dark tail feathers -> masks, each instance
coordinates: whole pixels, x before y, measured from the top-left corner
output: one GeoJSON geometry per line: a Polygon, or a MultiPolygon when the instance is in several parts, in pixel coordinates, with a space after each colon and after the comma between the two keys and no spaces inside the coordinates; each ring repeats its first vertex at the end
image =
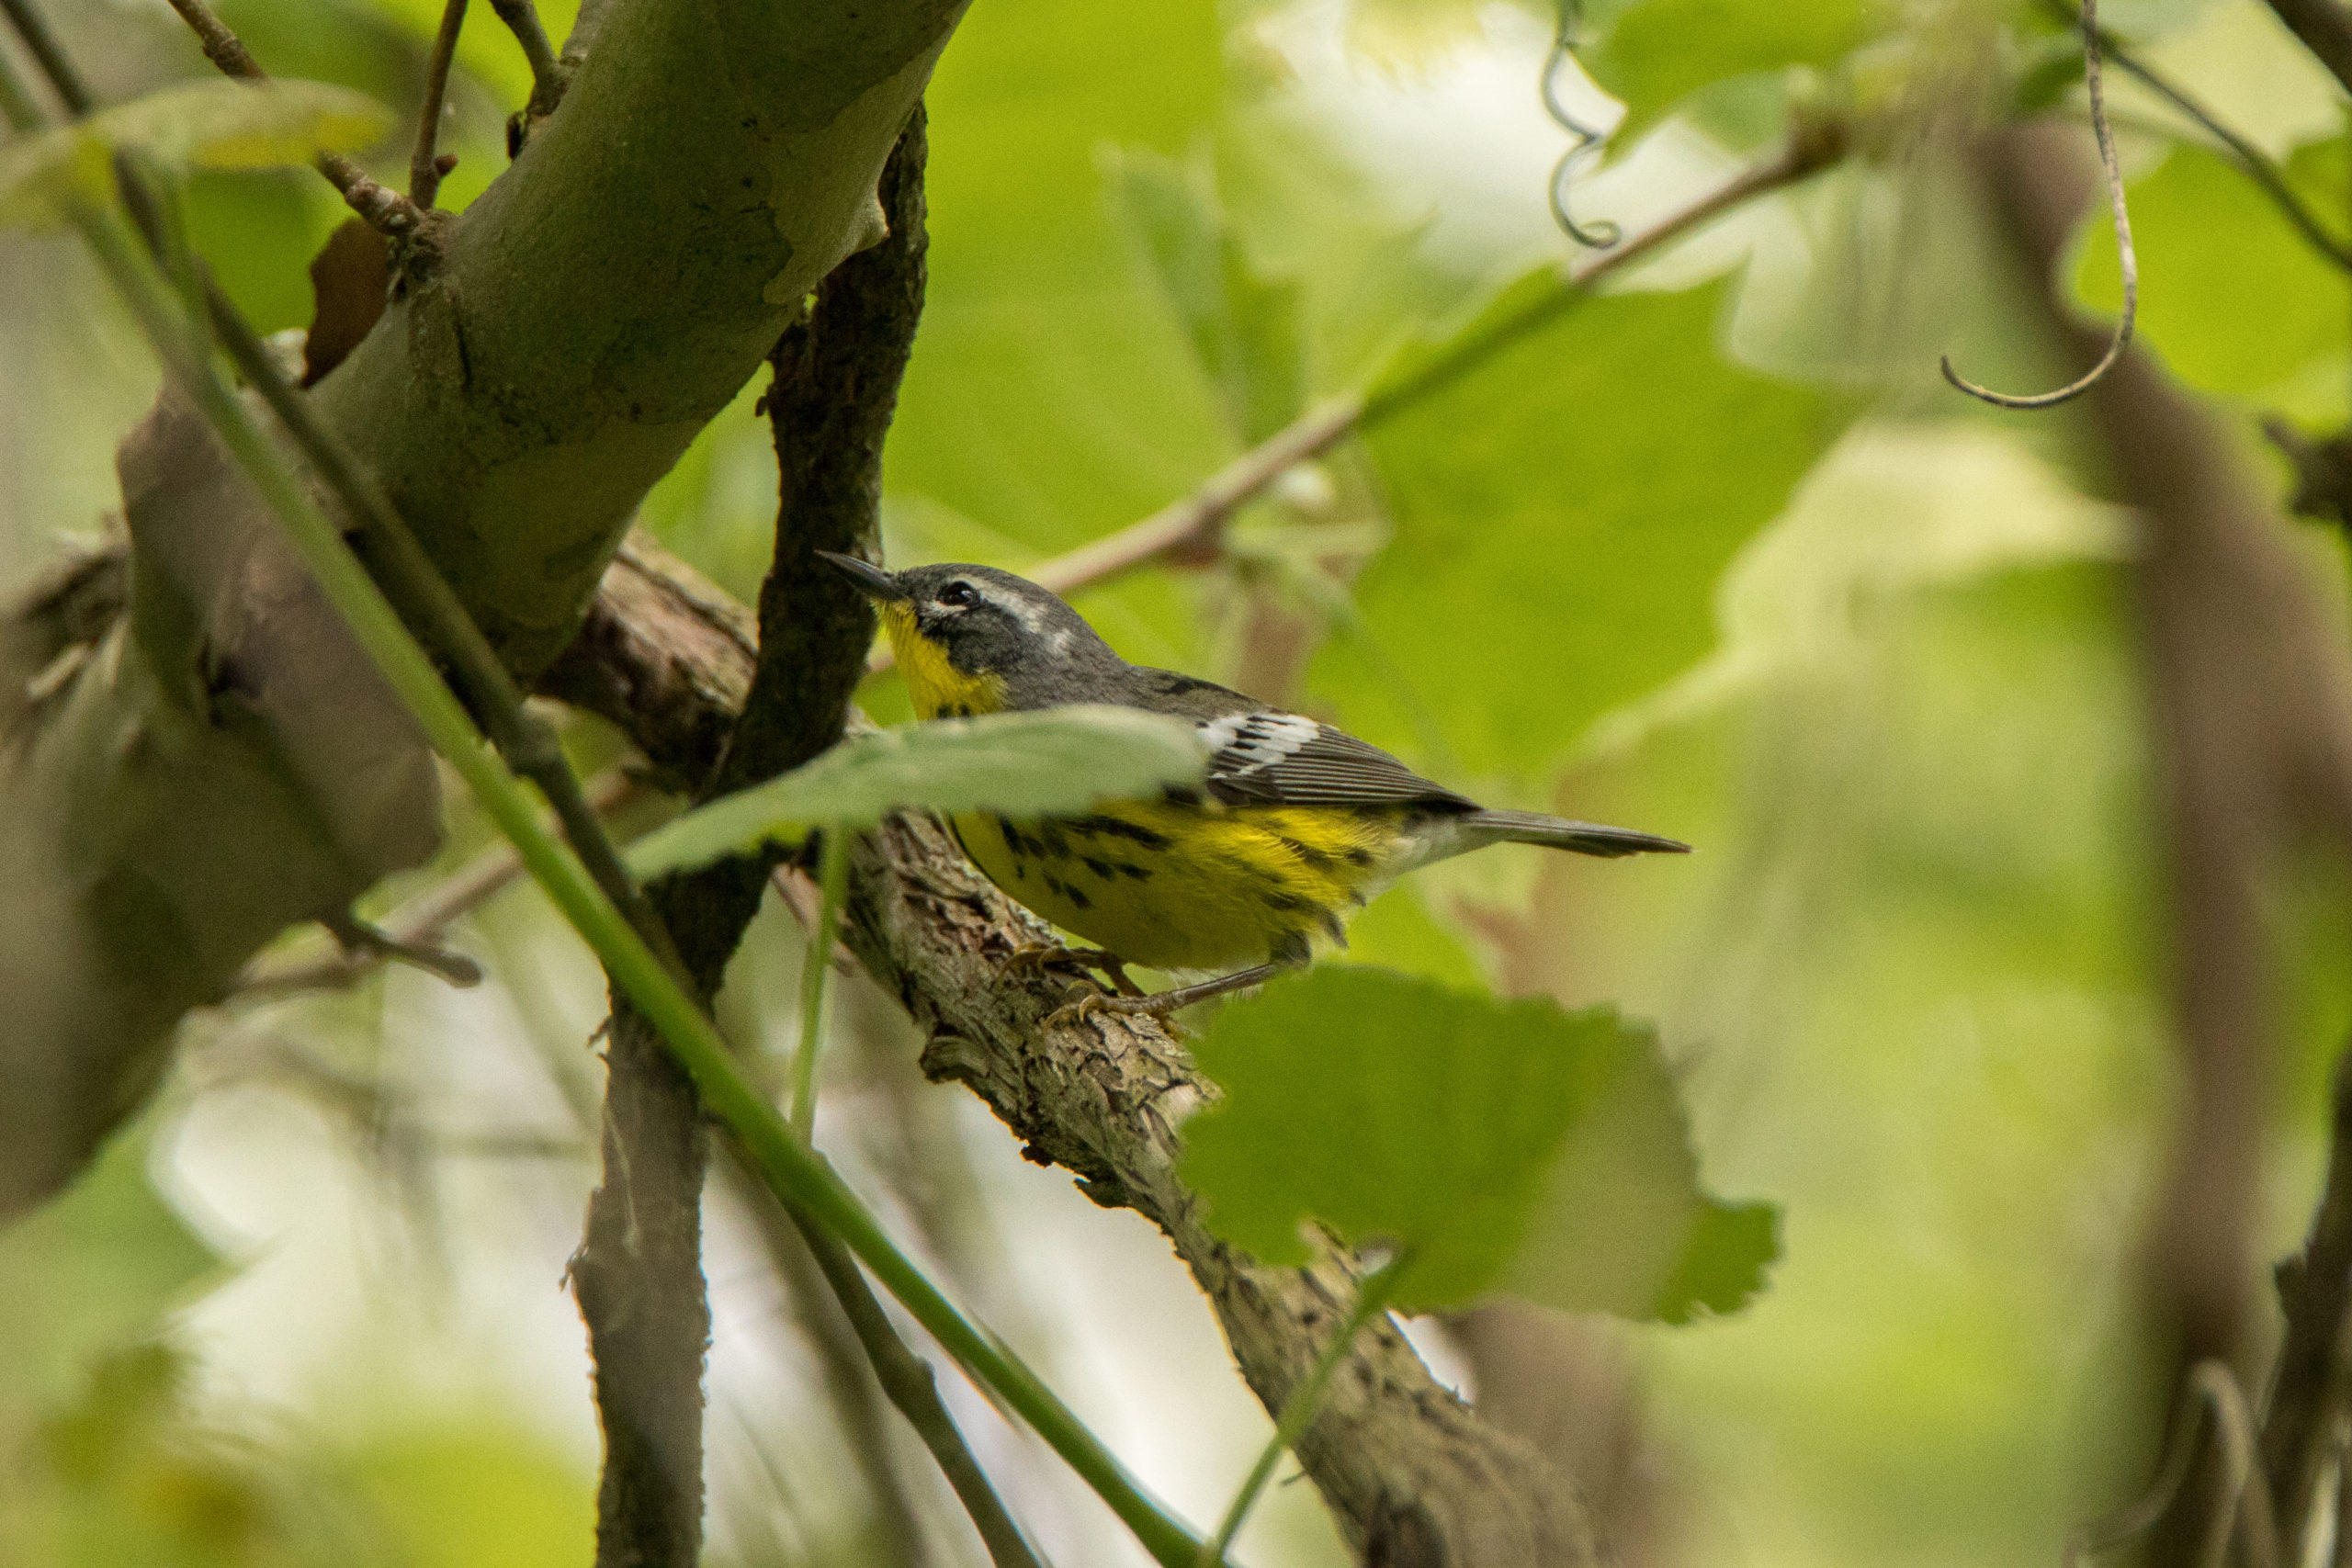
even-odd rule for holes
{"type": "Polygon", "coordinates": [[[1691,846],[1670,839],[1635,831],[1525,811],[1482,809],[1468,817],[1466,826],[1491,835],[1491,840],[1534,844],[1602,857],[1617,857],[1644,852],[1688,853],[1691,846]]]}

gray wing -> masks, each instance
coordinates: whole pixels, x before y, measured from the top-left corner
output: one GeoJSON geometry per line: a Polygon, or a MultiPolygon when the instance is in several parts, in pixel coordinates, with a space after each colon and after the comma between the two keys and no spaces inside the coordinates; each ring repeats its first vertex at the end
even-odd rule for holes
{"type": "Polygon", "coordinates": [[[1211,795],[1227,804],[1373,806],[1417,803],[1446,810],[1475,810],[1476,804],[1416,774],[1389,753],[1306,716],[1270,711],[1228,714],[1203,720],[1199,729],[1213,750],[1207,782],[1211,795]]]}

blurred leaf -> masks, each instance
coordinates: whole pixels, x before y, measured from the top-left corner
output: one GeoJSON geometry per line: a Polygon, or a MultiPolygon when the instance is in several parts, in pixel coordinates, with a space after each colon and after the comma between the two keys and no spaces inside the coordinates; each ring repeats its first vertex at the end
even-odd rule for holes
{"type": "MultiPolygon", "coordinates": [[[[202,255],[220,285],[258,330],[267,333],[306,325],[313,317],[313,288],[305,269],[349,214],[331,186],[308,169],[207,172],[191,177],[185,191],[190,244],[202,255]]],[[[380,312],[383,286],[378,285],[376,308],[380,312]]],[[[349,221],[372,236],[356,218],[349,221]]]]}
{"type": "Polygon", "coordinates": [[[1406,70],[1452,49],[1476,41],[1481,35],[1479,0],[1348,0],[1344,39],[1351,52],[1391,70],[1406,70]]]}
{"type": "Polygon", "coordinates": [[[1306,378],[1297,284],[1270,279],[1252,265],[1206,185],[1209,171],[1199,162],[1189,166],[1142,149],[1126,149],[1103,160],[1115,210],[1152,265],[1154,275],[1239,439],[1252,445],[1287,425],[1304,408],[1306,378]]]}
{"type": "Polygon", "coordinates": [[[202,169],[251,169],[300,164],[322,151],[345,151],[373,143],[392,123],[389,111],[364,95],[324,83],[277,80],[252,82],[216,79],[178,85],[100,110],[83,120],[15,141],[0,152],[0,224],[48,221],[52,203],[72,190],[95,199],[110,191],[107,157],[115,149],[136,147],[170,164],[202,169]]]}
{"type": "Polygon", "coordinates": [[[1298,1227],[1316,1219],[1352,1244],[1388,1243],[1407,1251],[1396,1303],[1406,1310],[1459,1306],[1499,1287],[1555,1305],[1684,1322],[1700,1307],[1730,1311],[1753,1292],[1769,1254],[1755,1251],[1756,1227],[1700,1196],[1679,1110],[1648,1032],[1625,1027],[1606,1009],[1568,1015],[1546,999],[1505,1001],[1385,972],[1336,965],[1277,983],[1222,1013],[1194,1055],[1227,1097],[1186,1124],[1183,1176],[1209,1202],[1211,1229],[1275,1267],[1307,1258],[1298,1227]]]}
{"type": "MultiPolygon", "coordinates": [[[[1622,294],[1591,299],[1494,355],[1469,374],[1372,427],[1366,437],[1392,502],[1396,535],[1359,581],[1358,599],[1370,634],[1411,681],[1463,764],[1477,773],[1542,773],[1602,713],[1645,692],[1701,658],[1713,644],[1714,583],[1737,548],[1773,514],[1838,431],[1839,404],[1821,394],[1767,379],[1725,362],[1716,345],[1720,285],[1680,294],[1622,294]]],[[[1340,696],[1352,728],[1393,738],[1413,733],[1413,715],[1378,671],[1336,647],[1319,660],[1320,686],[1340,696]]],[[[1517,283],[1454,339],[1482,335],[1558,285],[1547,271],[1517,283]]],[[[1402,359],[1373,397],[1425,366],[1424,350],[1402,359]]]]}
{"type": "MultiPolygon", "coordinates": [[[[1099,159],[1104,144],[1182,152],[1216,125],[1223,91],[1217,8],[1207,1],[1110,7],[1087,0],[991,0],[961,24],[925,98],[937,127],[927,179],[932,245],[922,350],[910,364],[886,456],[886,479],[893,497],[922,496],[1045,557],[1113,531],[1185,492],[1232,454],[1233,439],[1159,292],[1111,219],[1099,159]]],[[[1141,573],[1092,594],[1083,607],[1122,652],[1159,664],[1192,664],[1200,646],[1188,592],[1162,573],[1141,573]]]]}
{"type": "Polygon", "coordinates": [[[0,228],[44,228],[64,220],[65,205],[73,200],[103,201],[111,194],[111,173],[107,143],[75,127],[63,127],[12,142],[0,150],[0,228]]]}
{"type": "Polygon", "coordinates": [[[1409,882],[1384,892],[1348,926],[1348,948],[1329,962],[1392,969],[1456,987],[1475,989],[1485,980],[1458,936],[1430,914],[1420,890],[1409,882]]]}
{"type": "Polygon", "coordinates": [[[1521,1246],[1500,1277],[1500,1288],[1529,1300],[1562,1309],[1681,1324],[1703,1313],[1736,1312],[1761,1286],[1764,1269],[1778,1255],[1777,1212],[1770,1204],[1725,1205],[1702,1194],[1679,1095],[1647,1029],[1619,1026],[1604,1078],[1578,1116],[1561,1156],[1552,1165],[1521,1246]]]}
{"type": "Polygon", "coordinates": [[[797,837],[815,826],[868,827],[893,808],[928,809],[948,814],[985,808],[1031,816],[1080,811],[1102,800],[1155,795],[1165,786],[1200,783],[1207,751],[1192,722],[1120,706],[1080,705],[1049,710],[931,721],[848,739],[798,770],[693,810],[641,839],[628,851],[630,868],[648,876],[797,837]]]}
{"type": "Polygon", "coordinates": [[[1826,68],[1842,59],[1877,31],[1877,7],[1868,0],[1781,0],[1770,5],[1746,0],[1641,0],[1625,10],[1597,45],[1581,52],[1582,64],[1596,83],[1626,104],[1627,113],[1611,135],[1617,146],[1628,146],[1689,94],[1724,79],[1798,65],[1826,68]]]}
{"type": "MultiPolygon", "coordinates": [[[[2352,341],[2342,302],[2347,278],[2293,230],[2276,206],[2233,164],[2203,148],[2184,144],[2127,192],[2140,276],[2139,332],[2185,380],[2210,392],[2257,394],[2324,355],[2341,355],[2352,341]],[[2248,313],[2249,300],[2260,300],[2259,311],[2248,313]]],[[[2084,219],[2073,271],[2074,289],[2086,303],[2110,315],[2121,307],[2112,222],[2103,202],[2084,219]]],[[[2291,184],[2306,193],[2341,190],[2342,143],[2335,140],[2301,151],[2286,169],[2291,184]],[[2322,170],[2332,163],[2338,177],[2328,184],[2322,170]]],[[[2307,201],[2340,236],[2345,231],[2337,201],[2307,194],[2307,201]]]]}
{"type": "Polygon", "coordinates": [[[486,1425],[429,1427],[381,1440],[355,1456],[350,1466],[356,1487],[376,1505],[401,1562],[417,1568],[566,1568],[594,1558],[595,1496],[593,1478],[529,1434],[486,1425]]]}
{"type": "Polygon", "coordinates": [[[0,1233],[0,1388],[10,1400],[43,1404],[63,1398],[84,1369],[98,1353],[150,1329],[160,1314],[189,1295],[197,1282],[219,1269],[220,1260],[158,1194],[148,1177],[149,1139],[142,1127],[111,1139],[93,1166],[61,1197],[0,1233]]]}

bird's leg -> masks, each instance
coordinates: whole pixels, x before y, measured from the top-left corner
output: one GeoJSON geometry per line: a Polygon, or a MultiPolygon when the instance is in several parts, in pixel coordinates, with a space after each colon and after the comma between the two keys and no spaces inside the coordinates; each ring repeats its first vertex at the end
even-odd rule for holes
{"type": "Polygon", "coordinates": [[[1073,1021],[1092,1014],[1108,1012],[1130,1016],[1151,1016],[1162,1018],[1191,1005],[1251,987],[1297,966],[1297,960],[1283,959],[1243,969],[1206,981],[1147,995],[1105,996],[1091,990],[1073,998],[1047,1020],[1049,1025],[1073,1021]]]}
{"type": "Polygon", "coordinates": [[[1127,974],[1120,955],[1101,948],[1077,948],[1050,944],[1023,946],[1008,955],[1000,967],[1003,973],[1041,978],[1046,970],[1062,963],[1102,973],[1111,980],[1121,997],[1135,998],[1145,994],[1127,974]]]}
{"type": "Polygon", "coordinates": [[[1256,987],[1295,966],[1287,962],[1269,962],[1204,981],[1148,995],[1126,995],[1103,998],[1102,1005],[1106,1010],[1131,1015],[1162,1016],[1205,1000],[1256,987]]]}

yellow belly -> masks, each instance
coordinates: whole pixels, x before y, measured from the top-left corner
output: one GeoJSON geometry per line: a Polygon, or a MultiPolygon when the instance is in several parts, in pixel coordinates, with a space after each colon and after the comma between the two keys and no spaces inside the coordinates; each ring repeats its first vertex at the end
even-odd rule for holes
{"type": "Polygon", "coordinates": [[[1398,838],[1390,816],[1294,807],[1241,807],[1219,810],[1179,802],[1108,803],[1088,817],[1023,823],[986,813],[957,817],[955,825],[968,854],[1002,889],[1047,920],[1133,963],[1155,968],[1221,969],[1261,963],[1279,953],[1300,952],[1317,937],[1340,938],[1342,919],[1382,881],[1398,838]]]}

